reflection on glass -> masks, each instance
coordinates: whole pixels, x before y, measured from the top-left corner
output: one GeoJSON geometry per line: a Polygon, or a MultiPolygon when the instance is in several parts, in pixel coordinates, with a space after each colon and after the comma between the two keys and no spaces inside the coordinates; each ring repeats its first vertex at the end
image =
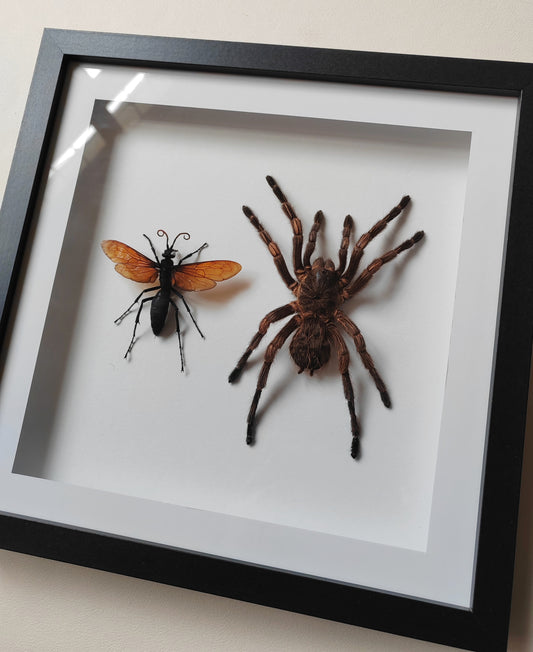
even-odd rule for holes
{"type": "MultiPolygon", "coordinates": [[[[56,171],[60,169],[69,160],[75,156],[76,152],[84,147],[96,133],[96,128],[91,124],[79,135],[67,149],[54,160],[50,168],[49,177],[52,177],[56,171]]],[[[105,107],[108,113],[113,114],[117,111],[141,82],[145,76],[145,73],[138,73],[133,77],[115,97],[112,101],[108,102],[105,107]]],[[[85,72],[93,79],[99,75],[102,70],[94,68],[84,68],[85,72]]]]}
{"type": "Polygon", "coordinates": [[[112,101],[107,104],[106,108],[108,112],[112,114],[115,113],[120,106],[130,95],[133,91],[140,83],[143,79],[146,73],[139,73],[133,77],[133,78],[112,101]]]}
{"type": "Polygon", "coordinates": [[[102,71],[101,69],[95,68],[84,68],[84,71],[93,79],[95,79],[102,71]]]}
{"type": "Polygon", "coordinates": [[[77,151],[84,147],[87,142],[91,139],[96,132],[96,128],[92,125],[89,125],[82,133],[79,137],[75,139],[71,146],[62,153],[52,164],[49,175],[51,177],[59,169],[71,158],[75,155],[77,151]]]}

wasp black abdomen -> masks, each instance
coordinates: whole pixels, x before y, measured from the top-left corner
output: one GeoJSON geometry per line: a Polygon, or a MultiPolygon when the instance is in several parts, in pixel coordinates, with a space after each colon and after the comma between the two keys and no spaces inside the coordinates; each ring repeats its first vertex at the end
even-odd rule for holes
{"type": "Polygon", "coordinates": [[[173,264],[171,256],[172,251],[167,249],[164,253],[159,269],[161,289],[157,294],[152,301],[150,314],[152,331],[155,335],[159,335],[164,327],[170,303],[170,297],[172,285],[172,276],[173,264]]]}
{"type": "Polygon", "coordinates": [[[169,295],[166,293],[158,292],[151,302],[151,307],[150,314],[152,331],[156,335],[160,335],[166,320],[169,304],[169,295]]]}

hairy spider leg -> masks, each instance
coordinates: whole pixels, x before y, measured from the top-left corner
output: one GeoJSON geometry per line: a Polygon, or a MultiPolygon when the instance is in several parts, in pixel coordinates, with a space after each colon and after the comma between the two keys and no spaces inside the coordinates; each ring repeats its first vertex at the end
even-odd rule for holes
{"type": "Polygon", "coordinates": [[[261,321],[257,332],[252,339],[244,353],[239,360],[236,366],[229,376],[228,382],[232,383],[238,379],[247,361],[251,354],[257,347],[266,333],[270,325],[294,313],[296,309],[292,302],[274,310],[268,313],[261,321]]]}
{"type": "Polygon", "coordinates": [[[323,222],[324,217],[323,213],[320,209],[315,215],[313,224],[309,233],[307,246],[305,250],[303,262],[305,270],[308,271],[311,266],[310,260],[316,246],[317,235],[323,222]]]}
{"type": "Polygon", "coordinates": [[[267,246],[269,251],[273,257],[276,267],[282,279],[288,288],[294,292],[298,284],[297,283],[288,270],[285,260],[277,244],[272,239],[269,233],[265,230],[263,226],[248,206],[243,206],[242,209],[244,213],[254,227],[258,232],[262,240],[267,246]]]}
{"type": "Polygon", "coordinates": [[[303,233],[301,220],[297,215],[281,189],[271,175],[265,178],[281,204],[282,209],[285,214],[290,220],[293,232],[293,266],[295,274],[299,276],[304,272],[302,260],[303,233]]]}
{"type": "Polygon", "coordinates": [[[263,365],[259,374],[256,390],[252,401],[247,419],[247,431],[246,444],[253,445],[255,438],[254,427],[257,408],[262,391],[266,385],[269,372],[271,366],[277,353],[290,335],[297,327],[299,323],[298,317],[294,316],[290,321],[286,323],[273,339],[268,346],[266,352],[263,365]]]}
{"type": "Polygon", "coordinates": [[[180,330],[179,319],[179,313],[177,304],[170,298],[169,300],[174,308],[175,312],[176,330],[178,337],[179,348],[181,364],[181,371],[184,372],[184,359],[182,343],[180,330]]]}
{"type": "Polygon", "coordinates": [[[155,297],[149,297],[142,300],[137,313],[135,321],[134,326],[132,337],[128,348],[124,356],[125,359],[131,351],[133,347],[135,339],[136,330],[138,325],[140,321],[140,315],[143,307],[145,303],[152,301],[155,297]]]}
{"type": "Polygon", "coordinates": [[[191,319],[197,330],[201,336],[201,337],[205,339],[204,335],[200,329],[190,309],[190,308],[185,299],[184,296],[173,287],[170,289],[181,299],[184,304],[191,319]]]}
{"type": "Polygon", "coordinates": [[[160,290],[162,286],[158,286],[150,288],[144,290],[138,295],[134,301],[118,318],[114,320],[114,323],[118,325],[129,313],[142,296],[144,294],[151,291],[160,290]]]}
{"type": "Polygon", "coordinates": [[[341,243],[338,254],[339,260],[339,264],[336,270],[337,274],[342,274],[345,268],[346,264],[348,247],[349,247],[350,237],[354,226],[354,222],[351,215],[347,215],[344,221],[342,234],[341,243]]]}
{"type": "Polygon", "coordinates": [[[344,313],[338,309],[335,314],[335,318],[345,331],[353,339],[357,351],[365,367],[370,373],[379,392],[383,403],[387,408],[391,408],[391,400],[385,384],[375,366],[373,359],[367,350],[364,338],[361,332],[355,323],[344,313]]]}
{"type": "Polygon", "coordinates": [[[352,438],[351,449],[351,454],[352,458],[357,459],[360,451],[359,438],[360,433],[354,405],[354,394],[353,387],[349,373],[349,366],[350,358],[348,349],[342,335],[334,324],[330,323],[328,326],[328,333],[332,342],[336,345],[339,363],[339,369],[342,378],[344,394],[347,403],[350,416],[352,438]]]}
{"type": "Polygon", "coordinates": [[[400,203],[393,208],[387,215],[380,220],[367,232],[362,235],[356,243],[352,252],[348,266],[341,279],[342,285],[348,285],[353,279],[356,273],[365,248],[378,234],[382,232],[389,223],[403,211],[410,201],[410,197],[407,195],[401,199],[400,203]]]}
{"type": "Polygon", "coordinates": [[[424,231],[418,231],[410,238],[401,243],[400,245],[372,261],[368,267],[357,277],[353,283],[344,289],[342,295],[345,300],[350,298],[366,286],[371,279],[384,264],[393,260],[398,254],[411,248],[416,243],[422,239],[424,235],[424,231]]]}

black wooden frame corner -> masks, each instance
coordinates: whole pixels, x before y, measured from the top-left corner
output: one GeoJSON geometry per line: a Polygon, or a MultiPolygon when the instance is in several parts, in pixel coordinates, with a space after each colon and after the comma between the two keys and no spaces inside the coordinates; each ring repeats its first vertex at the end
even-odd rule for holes
{"type": "Polygon", "coordinates": [[[472,610],[461,609],[210,556],[22,518],[8,513],[0,516],[0,547],[12,550],[142,578],[449,645],[486,652],[506,650],[531,354],[533,303],[533,64],[444,58],[293,47],[56,30],[45,30],[0,215],[0,346],[7,346],[6,328],[15,307],[13,301],[56,116],[70,62],[99,63],[277,77],[518,97],[520,101],[515,165],[494,375],[472,610]]]}

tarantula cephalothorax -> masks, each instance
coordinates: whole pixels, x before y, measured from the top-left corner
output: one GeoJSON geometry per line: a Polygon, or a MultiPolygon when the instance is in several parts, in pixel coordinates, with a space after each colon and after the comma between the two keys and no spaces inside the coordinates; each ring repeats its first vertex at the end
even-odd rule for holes
{"type": "Polygon", "coordinates": [[[359,455],[359,428],[354,406],[354,392],[348,369],[350,358],[343,332],[353,338],[357,352],[372,377],[386,408],[391,405],[387,389],[366,348],[365,341],[358,327],[342,310],[341,305],[363,289],[381,267],[422,239],[423,231],[416,232],[414,236],[374,260],[356,276],[365,247],[409,204],[410,197],[406,196],[384,217],[358,239],[347,262],[348,247],[354,223],[350,214],[345,218],[337,268],[330,259],[318,258],[311,264],[311,257],[315,248],[317,235],[323,220],[322,210],[316,213],[305,250],[302,258],[303,238],[301,222],[274,179],[267,175],[267,181],[281,204],[282,210],[289,219],[293,230],[293,263],[295,279],[291,274],[277,244],[272,239],[249,207],[243,205],[243,212],[256,229],[272,255],[279,274],[297,299],[268,313],[261,321],[257,332],[229,377],[230,384],[238,379],[251,353],[256,349],[272,323],[293,315],[268,345],[249,412],[246,443],[254,444],[256,411],[262,391],[266,385],[270,368],[277,353],[288,338],[293,335],[289,348],[290,354],[301,372],[307,370],[311,375],[329,361],[332,345],[337,351],[340,372],[350,417],[352,437],[351,454],[355,460],[359,455]]]}

